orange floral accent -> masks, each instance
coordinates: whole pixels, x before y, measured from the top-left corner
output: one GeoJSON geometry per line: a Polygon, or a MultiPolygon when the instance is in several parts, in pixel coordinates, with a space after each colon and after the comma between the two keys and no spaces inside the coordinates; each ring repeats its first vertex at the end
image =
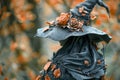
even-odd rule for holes
{"type": "Polygon", "coordinates": [[[51,80],[49,76],[47,74],[45,77],[45,80],[51,80]]]}
{"type": "Polygon", "coordinates": [[[101,60],[97,60],[97,64],[101,64],[101,60]]]}
{"type": "Polygon", "coordinates": [[[52,62],[49,61],[49,63],[48,61],[46,65],[45,63],[44,70],[47,71],[52,62]]]}
{"type": "Polygon", "coordinates": [[[60,69],[59,67],[58,69],[56,69],[53,73],[53,74],[55,78],[59,78],[61,74],[60,69]]]}
{"type": "Polygon", "coordinates": [[[54,64],[52,64],[51,69],[52,72],[56,67],[56,65],[54,64]]]}
{"type": "Polygon", "coordinates": [[[68,19],[69,21],[70,14],[68,13],[61,13],[59,17],[56,18],[57,24],[60,25],[67,25],[68,19]]]}
{"type": "Polygon", "coordinates": [[[84,64],[87,65],[89,65],[89,61],[88,60],[84,60],[84,64]]]}

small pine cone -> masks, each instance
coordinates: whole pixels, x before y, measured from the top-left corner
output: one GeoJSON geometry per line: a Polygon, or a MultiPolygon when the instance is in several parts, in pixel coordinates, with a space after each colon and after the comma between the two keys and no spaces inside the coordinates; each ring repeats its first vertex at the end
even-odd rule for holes
{"type": "Polygon", "coordinates": [[[77,25],[79,24],[79,23],[76,18],[71,18],[70,22],[71,20],[71,25],[74,25],[72,26],[77,25]]]}
{"type": "Polygon", "coordinates": [[[79,23],[76,18],[71,18],[70,23],[70,27],[73,28],[77,28],[79,24],[79,23]]]}

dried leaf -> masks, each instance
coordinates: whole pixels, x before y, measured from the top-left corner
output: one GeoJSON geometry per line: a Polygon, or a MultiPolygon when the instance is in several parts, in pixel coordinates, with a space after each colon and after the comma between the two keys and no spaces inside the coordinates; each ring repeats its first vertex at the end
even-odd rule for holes
{"type": "Polygon", "coordinates": [[[97,64],[101,64],[101,60],[97,60],[97,64]]]}
{"type": "Polygon", "coordinates": [[[54,70],[53,74],[55,78],[59,78],[61,74],[60,68],[59,68],[55,70],[54,70]]]}
{"type": "Polygon", "coordinates": [[[89,61],[88,60],[84,60],[84,64],[88,66],[89,65],[89,61]]]}
{"type": "Polygon", "coordinates": [[[47,74],[45,77],[45,80],[51,80],[49,76],[47,74]]]}
{"type": "Polygon", "coordinates": [[[46,65],[45,63],[44,70],[47,71],[52,62],[49,61],[49,63],[48,61],[46,65]]]}
{"type": "Polygon", "coordinates": [[[56,65],[54,64],[52,64],[51,69],[52,72],[56,67],[56,65]]]}
{"type": "Polygon", "coordinates": [[[68,19],[69,21],[70,14],[68,13],[61,13],[59,17],[56,18],[57,24],[59,25],[63,25],[61,26],[66,25],[67,25],[68,19]]]}

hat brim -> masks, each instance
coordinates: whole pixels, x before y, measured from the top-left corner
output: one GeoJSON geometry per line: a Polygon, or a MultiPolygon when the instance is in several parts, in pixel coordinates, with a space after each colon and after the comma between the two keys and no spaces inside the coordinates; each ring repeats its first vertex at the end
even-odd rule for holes
{"type": "Polygon", "coordinates": [[[79,37],[83,36],[88,35],[91,41],[97,42],[104,41],[108,43],[111,39],[112,37],[107,34],[104,32],[93,27],[89,26],[83,26],[83,30],[85,31],[81,32],[83,31],[71,31],[71,30],[67,28],[55,27],[57,26],[53,27],[50,27],[49,30],[45,31],[44,32],[44,28],[39,28],[37,31],[37,32],[36,36],[39,37],[49,38],[55,40],[55,41],[59,41],[64,40],[72,36],[79,36],[79,37]]]}

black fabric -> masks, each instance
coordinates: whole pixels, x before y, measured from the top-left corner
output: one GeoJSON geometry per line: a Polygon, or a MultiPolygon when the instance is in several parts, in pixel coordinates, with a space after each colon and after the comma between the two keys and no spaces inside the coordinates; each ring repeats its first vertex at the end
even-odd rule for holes
{"type": "Polygon", "coordinates": [[[95,78],[99,80],[101,76],[103,76],[105,72],[105,68],[104,70],[105,65],[103,57],[100,53],[98,53],[96,49],[95,48],[95,47],[90,40],[88,36],[84,36],[80,37],[72,37],[68,38],[68,39],[61,49],[53,56],[52,60],[52,64],[53,64],[57,65],[56,69],[59,68],[60,68],[61,72],[61,76],[58,78],[54,78],[53,71],[51,71],[51,69],[48,70],[45,75],[48,74],[50,76],[51,80],[87,80],[95,78]],[[86,59],[89,63],[89,65],[85,65],[84,62],[86,59]],[[97,60],[100,60],[101,62],[99,65],[97,62],[97,60]]]}

